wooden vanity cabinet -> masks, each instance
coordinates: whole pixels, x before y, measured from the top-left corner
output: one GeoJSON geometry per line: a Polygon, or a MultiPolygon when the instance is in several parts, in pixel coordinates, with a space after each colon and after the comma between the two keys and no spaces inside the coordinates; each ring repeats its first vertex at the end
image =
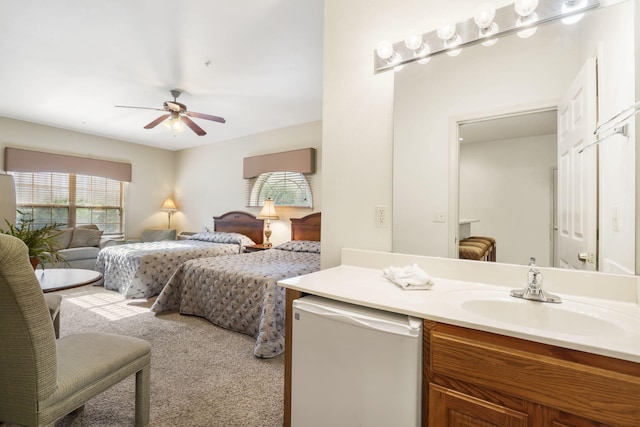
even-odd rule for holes
{"type": "MultiPolygon", "coordinates": [[[[593,354],[425,320],[423,334],[422,427],[486,427],[493,426],[516,427],[640,427],[640,364],[593,354]]],[[[291,427],[291,324],[293,300],[304,296],[302,292],[286,289],[286,301],[284,427],[291,427]]]]}
{"type": "Polygon", "coordinates": [[[555,427],[640,426],[640,364],[460,327],[424,321],[423,425],[432,427],[455,426],[551,426],[555,427]]]}

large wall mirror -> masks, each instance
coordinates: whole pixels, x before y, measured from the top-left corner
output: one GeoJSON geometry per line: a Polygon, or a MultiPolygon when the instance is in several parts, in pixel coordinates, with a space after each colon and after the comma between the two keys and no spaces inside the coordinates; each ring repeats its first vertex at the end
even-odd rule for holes
{"type": "Polygon", "coordinates": [[[497,244],[497,262],[525,264],[534,256],[539,265],[636,275],[636,171],[635,120],[629,120],[627,128],[578,153],[597,138],[592,134],[598,125],[635,102],[635,0],[625,0],[598,7],[570,26],[558,20],[539,27],[534,35],[526,39],[513,34],[500,38],[494,46],[470,45],[457,56],[438,55],[425,65],[413,63],[395,73],[393,188],[393,252],[458,258],[458,241],[468,234],[494,237],[497,244]]]}

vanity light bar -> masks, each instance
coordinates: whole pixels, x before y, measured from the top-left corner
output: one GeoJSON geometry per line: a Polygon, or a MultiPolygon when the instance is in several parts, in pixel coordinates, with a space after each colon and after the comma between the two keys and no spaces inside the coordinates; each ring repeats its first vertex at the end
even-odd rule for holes
{"type": "Polygon", "coordinates": [[[496,9],[493,22],[497,24],[498,30],[489,37],[483,37],[480,30],[473,17],[463,22],[455,24],[455,37],[461,38],[452,46],[448,40],[442,40],[438,35],[438,29],[422,34],[422,43],[427,48],[414,50],[407,47],[404,40],[385,46],[386,51],[381,58],[379,52],[374,51],[374,72],[378,73],[394,69],[403,65],[417,61],[425,62],[432,56],[500,37],[508,34],[520,32],[528,28],[532,28],[548,22],[583,13],[590,9],[597,8],[600,4],[599,0],[539,0],[534,12],[530,16],[536,15],[534,19],[525,20],[517,13],[513,4],[496,9]],[[519,17],[522,23],[517,24],[519,17]]]}

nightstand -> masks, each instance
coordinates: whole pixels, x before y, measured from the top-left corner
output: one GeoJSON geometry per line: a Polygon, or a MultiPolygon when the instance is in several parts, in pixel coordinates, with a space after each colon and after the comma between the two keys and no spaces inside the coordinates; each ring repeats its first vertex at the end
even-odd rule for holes
{"type": "Polygon", "coordinates": [[[257,245],[245,246],[244,251],[245,252],[256,252],[266,250],[271,248],[266,247],[262,244],[255,244],[257,245]]]}

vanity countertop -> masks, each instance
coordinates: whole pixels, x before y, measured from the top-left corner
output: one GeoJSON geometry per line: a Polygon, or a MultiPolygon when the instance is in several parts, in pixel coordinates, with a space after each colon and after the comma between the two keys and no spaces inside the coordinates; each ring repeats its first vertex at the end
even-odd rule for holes
{"type": "Polygon", "coordinates": [[[454,325],[607,356],[640,363],[640,309],[636,301],[623,301],[612,299],[603,299],[571,294],[560,294],[563,300],[562,304],[551,304],[558,307],[544,307],[550,304],[523,300],[509,297],[509,287],[456,279],[433,277],[434,285],[430,290],[404,290],[383,277],[381,269],[343,264],[314,273],[280,281],[283,287],[331,299],[454,325]],[[512,309],[512,299],[528,306],[515,306],[514,322],[497,321],[488,316],[462,309],[460,300],[470,296],[502,300],[512,309]],[[585,321],[575,322],[575,329],[569,330],[561,317],[546,316],[544,311],[558,309],[575,311],[585,321]],[[611,329],[599,329],[600,321],[608,322],[607,317],[615,317],[615,327],[611,329]],[[523,319],[521,307],[535,310],[535,316],[526,315],[523,319]],[[559,320],[551,325],[549,319],[559,320]],[[595,329],[588,324],[597,325],[595,329]]]}

